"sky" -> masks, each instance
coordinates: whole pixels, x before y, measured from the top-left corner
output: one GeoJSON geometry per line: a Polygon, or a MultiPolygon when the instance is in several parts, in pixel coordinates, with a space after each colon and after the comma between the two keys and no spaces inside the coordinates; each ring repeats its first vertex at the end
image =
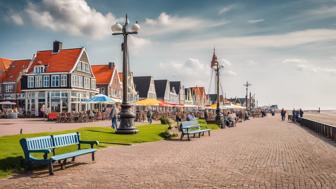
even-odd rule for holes
{"type": "Polygon", "coordinates": [[[279,108],[336,109],[336,81],[336,0],[268,0],[230,1],[208,0],[188,0],[184,1],[174,0],[124,0],[120,1],[98,0],[15,0],[10,1],[0,0],[0,57],[15,59],[31,58],[36,51],[50,49],[54,40],[62,41],[64,48],[86,47],[91,64],[106,64],[114,61],[121,71],[122,53],[120,47],[122,40],[121,36],[112,36],[111,27],[116,22],[123,23],[126,12],[129,17],[130,25],[138,21],[141,28],[138,35],[131,35],[129,39],[130,67],[136,76],[152,75],[156,79],[181,80],[186,87],[195,86],[204,86],[207,91],[213,92],[214,84],[210,84],[211,71],[210,64],[214,47],[220,63],[225,67],[221,70],[221,79],[222,91],[228,97],[245,97],[245,89],[243,85],[248,80],[252,85],[249,90],[256,96],[259,105],[278,104],[279,108]]]}

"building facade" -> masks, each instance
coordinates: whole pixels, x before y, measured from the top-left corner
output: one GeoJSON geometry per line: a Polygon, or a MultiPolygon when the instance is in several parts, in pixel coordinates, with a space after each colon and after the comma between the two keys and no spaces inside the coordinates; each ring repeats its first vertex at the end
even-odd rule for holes
{"type": "Polygon", "coordinates": [[[4,101],[8,101],[15,102],[19,107],[23,107],[24,105],[24,93],[21,92],[21,78],[24,72],[26,72],[32,60],[28,59],[26,60],[16,60],[12,61],[10,65],[7,69],[3,74],[2,81],[0,87],[1,85],[0,91],[1,89],[1,99],[4,101]]]}
{"type": "Polygon", "coordinates": [[[103,94],[110,97],[116,101],[121,103],[122,95],[122,84],[119,78],[117,69],[115,64],[111,62],[107,64],[109,65],[92,65],[92,70],[95,76],[96,80],[96,86],[99,91],[100,94],[103,94]]]}
{"type": "Polygon", "coordinates": [[[92,71],[86,50],[84,48],[62,49],[62,43],[58,41],[54,41],[52,50],[38,51],[32,61],[26,73],[24,73],[21,79],[21,84],[22,90],[25,94],[25,112],[35,114],[37,117],[42,106],[50,112],[60,112],[83,111],[87,109],[89,105],[85,102],[98,92],[96,89],[96,80],[92,71]]]}
{"type": "Polygon", "coordinates": [[[135,88],[139,96],[139,100],[147,99],[157,99],[157,96],[155,88],[155,83],[152,77],[153,76],[135,76],[133,77],[135,88]]]}

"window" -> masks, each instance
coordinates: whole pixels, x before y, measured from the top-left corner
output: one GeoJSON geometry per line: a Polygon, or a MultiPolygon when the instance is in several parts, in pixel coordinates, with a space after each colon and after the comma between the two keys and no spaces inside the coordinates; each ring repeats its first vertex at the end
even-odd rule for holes
{"type": "Polygon", "coordinates": [[[34,76],[28,76],[28,88],[34,88],[34,76]]]}
{"type": "Polygon", "coordinates": [[[101,94],[105,94],[105,89],[106,88],[102,87],[99,89],[100,93],[101,94]]]}
{"type": "Polygon", "coordinates": [[[5,85],[5,92],[8,93],[14,92],[13,91],[13,85],[9,84],[5,85]]]}
{"type": "Polygon", "coordinates": [[[41,65],[37,66],[34,67],[34,72],[37,73],[44,73],[45,71],[45,66],[41,65]]]}
{"type": "Polygon", "coordinates": [[[61,87],[67,87],[67,75],[61,75],[61,87]]]}
{"type": "Polygon", "coordinates": [[[90,89],[90,78],[84,77],[84,88],[86,89],[90,89]]]}
{"type": "Polygon", "coordinates": [[[42,76],[35,76],[35,87],[37,88],[41,88],[42,86],[42,76]]]}
{"type": "Polygon", "coordinates": [[[83,76],[78,76],[78,87],[83,88],[83,76]]]}
{"type": "Polygon", "coordinates": [[[81,63],[80,61],[77,65],[76,69],[78,70],[76,71],[81,71],[81,63]]]}
{"type": "Polygon", "coordinates": [[[47,76],[43,76],[43,87],[49,87],[50,86],[49,81],[50,83],[50,79],[49,75],[45,75],[47,76]]]}
{"type": "Polygon", "coordinates": [[[91,79],[91,89],[96,89],[96,80],[95,79],[91,79]]]}
{"type": "Polygon", "coordinates": [[[52,75],[51,78],[51,87],[59,87],[60,82],[59,84],[60,81],[59,80],[59,75],[52,75]]]}

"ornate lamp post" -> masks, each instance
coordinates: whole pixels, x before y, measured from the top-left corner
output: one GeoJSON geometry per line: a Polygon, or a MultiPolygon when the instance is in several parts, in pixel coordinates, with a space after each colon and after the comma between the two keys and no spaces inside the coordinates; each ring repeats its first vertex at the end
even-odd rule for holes
{"type": "Polygon", "coordinates": [[[123,40],[124,40],[121,46],[121,48],[123,52],[123,97],[121,106],[120,119],[120,126],[117,128],[116,133],[121,134],[134,134],[138,132],[138,131],[134,126],[134,120],[135,116],[133,112],[129,111],[132,105],[128,103],[127,96],[128,98],[127,92],[128,94],[128,74],[129,70],[128,65],[129,65],[128,60],[128,52],[127,39],[128,35],[133,34],[137,34],[140,28],[140,26],[136,22],[129,31],[127,25],[128,27],[129,21],[127,15],[126,16],[124,25],[122,25],[118,23],[114,24],[111,28],[113,33],[111,34],[114,35],[123,35],[123,40]]]}
{"type": "Polygon", "coordinates": [[[248,87],[252,85],[252,84],[247,81],[246,84],[242,85],[246,87],[246,100],[245,98],[246,106],[246,110],[249,111],[249,107],[248,103],[249,105],[248,100],[248,87]]]}
{"type": "Polygon", "coordinates": [[[217,57],[215,53],[215,48],[214,51],[211,63],[211,67],[216,73],[216,91],[217,99],[216,116],[216,121],[218,125],[219,125],[223,124],[221,123],[220,108],[220,96],[219,92],[220,82],[220,68],[221,70],[224,66],[219,63],[217,59],[217,57]]]}

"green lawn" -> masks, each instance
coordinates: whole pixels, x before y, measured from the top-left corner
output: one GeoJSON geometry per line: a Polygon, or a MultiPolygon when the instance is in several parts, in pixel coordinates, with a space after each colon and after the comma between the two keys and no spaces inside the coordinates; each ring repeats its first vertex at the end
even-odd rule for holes
{"type": "Polygon", "coordinates": [[[207,128],[213,130],[219,129],[218,125],[216,124],[207,124],[204,119],[198,119],[198,121],[200,124],[202,128],[207,128]]]}
{"type": "MultiPolygon", "coordinates": [[[[18,172],[22,170],[21,162],[23,155],[22,149],[18,141],[22,138],[26,138],[40,136],[44,136],[54,134],[58,134],[74,132],[80,132],[82,140],[98,140],[101,144],[96,148],[101,148],[110,145],[128,145],[134,143],[140,143],[144,142],[157,141],[163,139],[163,133],[167,130],[168,126],[164,125],[156,124],[151,125],[144,125],[138,127],[139,133],[132,135],[118,135],[113,132],[111,128],[105,127],[91,127],[83,128],[75,130],[71,130],[59,132],[54,132],[31,134],[16,135],[0,137],[0,178],[5,177],[9,175],[13,172],[18,172]]],[[[68,147],[56,150],[56,153],[64,152],[74,150],[77,146],[68,147]]]]}

